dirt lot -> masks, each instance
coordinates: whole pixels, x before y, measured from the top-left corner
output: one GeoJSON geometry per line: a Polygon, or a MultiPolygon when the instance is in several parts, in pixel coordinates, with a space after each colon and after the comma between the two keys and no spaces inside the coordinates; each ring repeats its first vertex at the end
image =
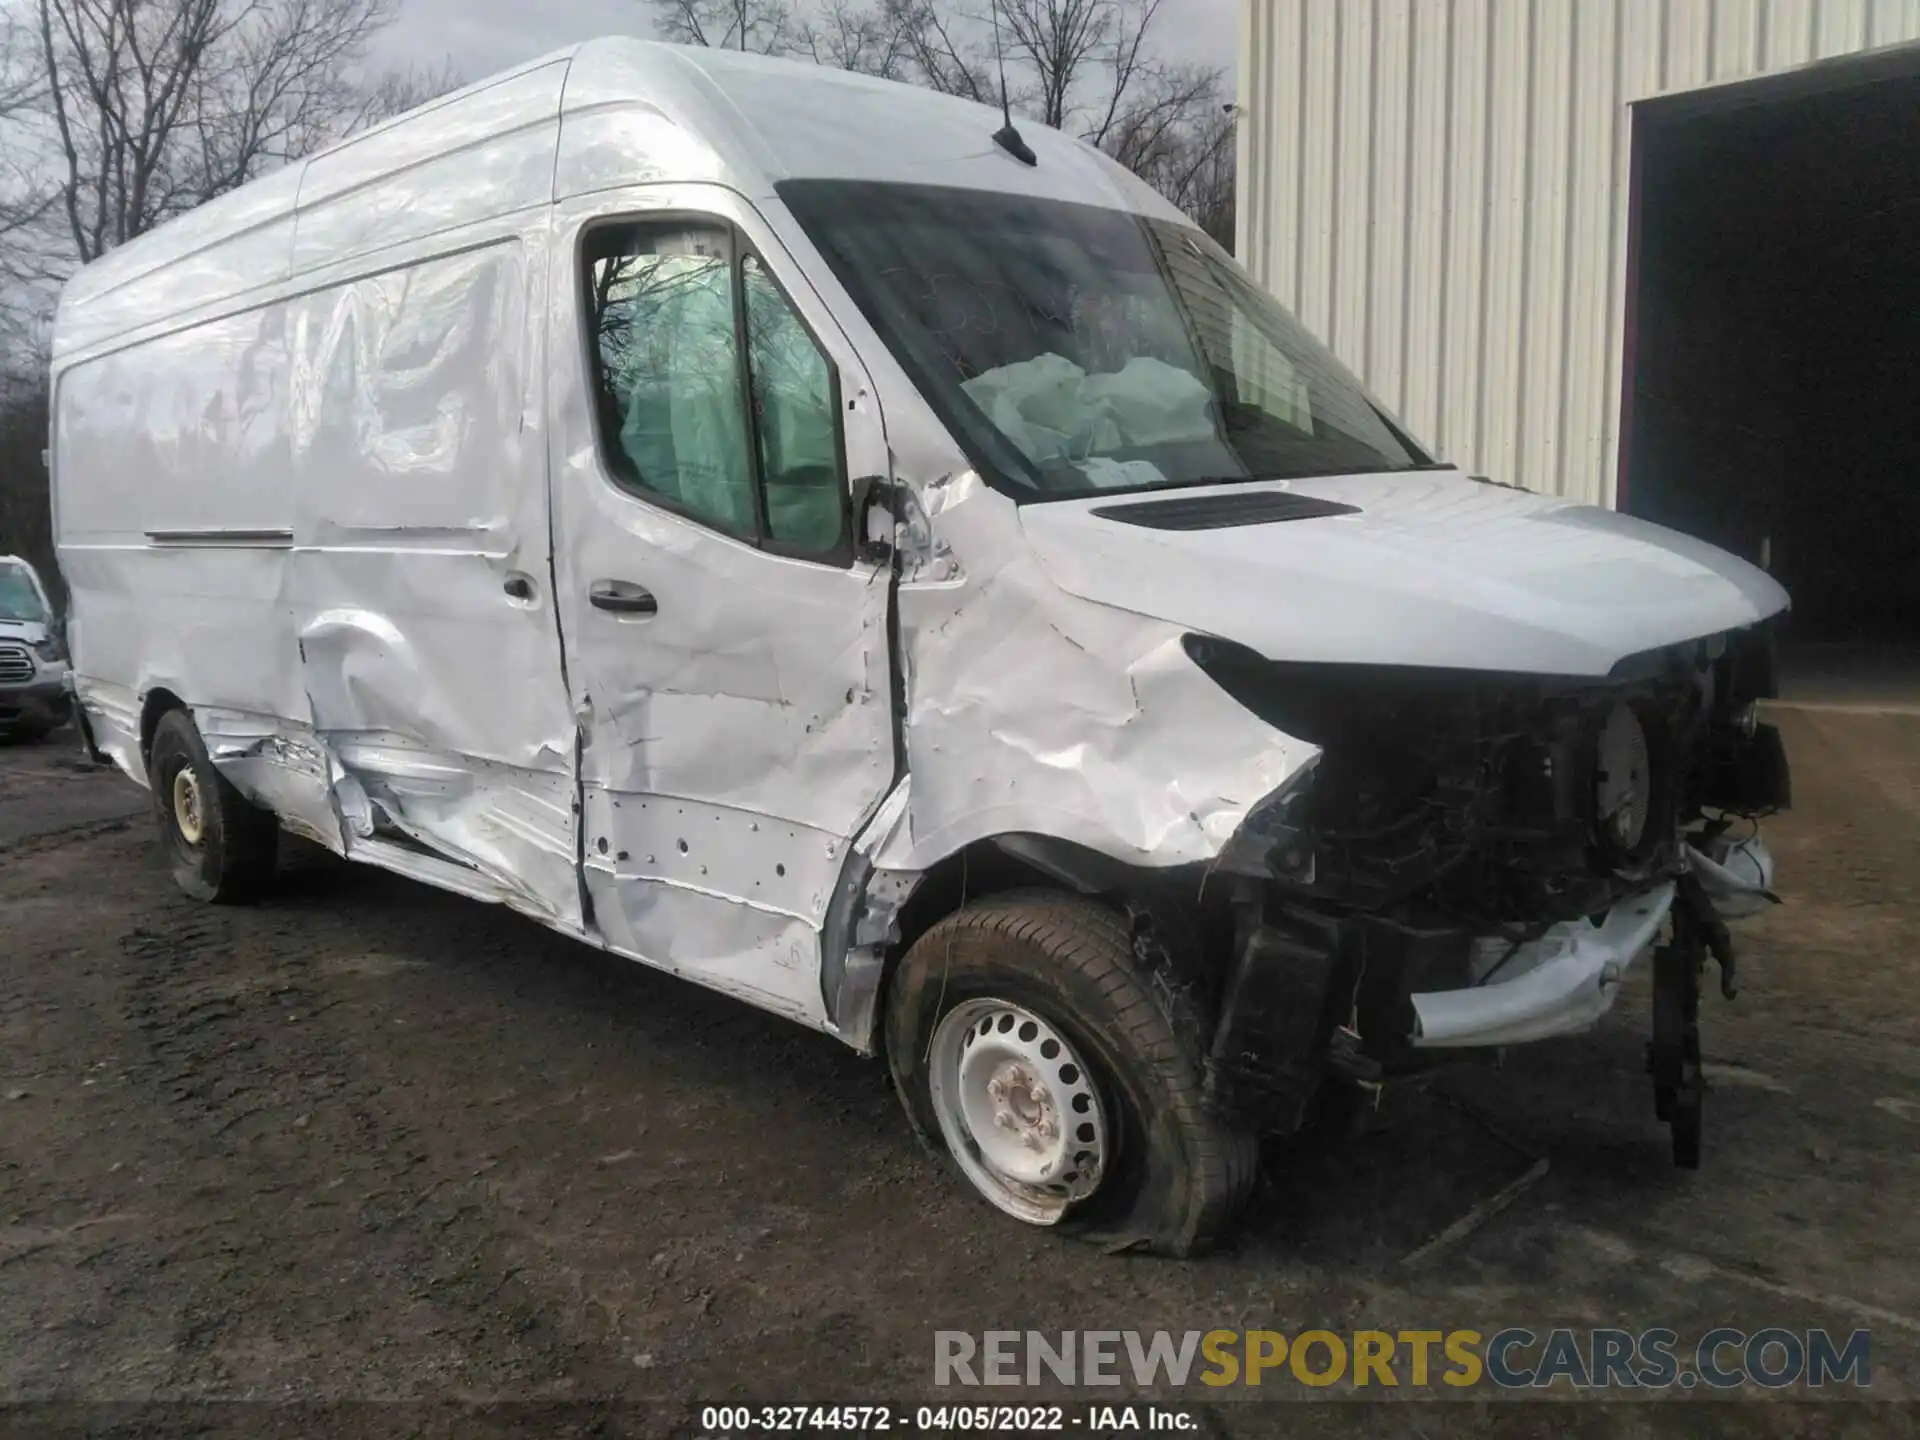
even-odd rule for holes
{"type": "MultiPolygon", "coordinates": [[[[1108,1255],[1011,1226],[946,1182],[911,1139],[879,1066],[775,1019],[561,939],[511,915],[320,857],[303,856],[259,909],[206,909],[173,892],[139,791],[73,759],[70,732],[43,746],[0,748],[0,1402],[87,1402],[75,1409],[0,1411],[0,1429],[257,1434],[395,1426],[413,1433],[686,1431],[703,1401],[911,1401],[931,1391],[934,1329],[1022,1329],[1670,1327],[1689,1340],[1715,1325],[1872,1330],[1874,1395],[1906,1402],[1920,1386],[1920,1002],[1910,980],[1920,923],[1920,716],[1786,712],[1799,808],[1771,826],[1788,905],[1746,925],[1745,993],[1704,1006],[1714,1083],[1704,1172],[1674,1172],[1642,1076],[1643,988],[1590,1038],[1525,1052],[1399,1098],[1372,1132],[1341,1150],[1295,1147],[1270,1154],[1260,1208],[1231,1252],[1186,1264],[1108,1255]],[[1417,1267],[1402,1258],[1534,1163],[1548,1158],[1547,1175],[1477,1232],[1417,1267]],[[223,1401],[150,1412],[105,1403],[223,1401]]],[[[1206,1415],[1208,1433],[1750,1433],[1905,1432],[1912,1406],[1736,1400],[1711,1405],[1482,1402],[1301,1404],[1296,1386],[1206,1415]]]]}

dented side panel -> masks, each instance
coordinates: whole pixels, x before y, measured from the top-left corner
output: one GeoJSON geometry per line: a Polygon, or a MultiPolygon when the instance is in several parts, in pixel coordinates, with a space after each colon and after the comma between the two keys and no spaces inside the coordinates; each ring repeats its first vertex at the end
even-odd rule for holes
{"type": "Polygon", "coordinates": [[[468,887],[574,931],[581,929],[573,766],[574,738],[552,608],[540,367],[545,221],[530,233],[465,234],[443,242],[454,247],[75,366],[63,375],[57,413],[64,474],[61,548],[75,596],[76,685],[110,754],[141,779],[140,720],[149,697],[164,690],[191,707],[213,760],[241,791],[301,833],[341,853],[408,846],[474,876],[468,887]]]}
{"type": "Polygon", "coordinates": [[[340,854],[346,854],[355,816],[353,809],[344,818],[334,787],[344,777],[327,745],[311,732],[281,717],[202,707],[193,714],[211,759],[242,794],[279,815],[283,826],[340,854]]]}
{"type": "Polygon", "coordinates": [[[93,744],[127,776],[144,788],[148,783],[141,751],[139,730],[141,701],[130,686],[82,677],[76,674],[73,679],[76,698],[85,715],[93,744]]]}
{"type": "Polygon", "coordinates": [[[819,932],[850,840],[892,783],[894,766],[887,631],[888,576],[872,564],[841,566],[774,555],[654,504],[611,480],[597,444],[577,264],[577,238],[588,221],[661,209],[731,221],[747,233],[838,368],[848,473],[886,474],[888,463],[877,405],[864,371],[806,282],[752,211],[732,192],[704,186],[668,186],[611,192],[564,205],[557,219],[550,342],[557,579],[572,691],[583,734],[584,879],[601,932],[613,948],[822,1025],[819,932]],[[591,605],[589,588],[603,580],[643,587],[657,602],[653,614],[619,613],[591,605]]]}
{"type": "Polygon", "coordinates": [[[339,786],[350,852],[356,838],[400,837],[487,877],[510,903],[570,928],[580,927],[573,800],[573,738],[552,611],[538,366],[544,250],[537,236],[487,244],[316,294],[297,304],[292,446],[303,478],[288,585],[310,725],[351,787],[339,786]]]}

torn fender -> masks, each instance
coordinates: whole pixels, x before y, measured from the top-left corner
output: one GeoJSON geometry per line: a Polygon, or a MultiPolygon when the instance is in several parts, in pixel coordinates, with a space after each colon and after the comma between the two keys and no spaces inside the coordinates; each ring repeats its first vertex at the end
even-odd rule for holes
{"type": "Polygon", "coordinates": [[[910,794],[902,815],[872,851],[876,869],[918,872],[979,839],[1017,832],[1056,837],[1137,866],[1160,868],[1207,861],[1219,853],[1252,807],[1318,754],[1317,747],[1274,730],[1218,687],[1186,656],[1180,626],[1072,596],[1054,584],[1025,542],[1013,502],[964,476],[928,490],[924,514],[903,525],[903,574],[898,601],[910,794]]]}

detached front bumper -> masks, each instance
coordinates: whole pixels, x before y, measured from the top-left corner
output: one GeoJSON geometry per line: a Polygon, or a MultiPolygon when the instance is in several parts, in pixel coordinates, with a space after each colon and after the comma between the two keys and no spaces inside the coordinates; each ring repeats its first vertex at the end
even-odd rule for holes
{"type": "Polygon", "coordinates": [[[1419,1048],[1484,1047],[1514,1044],[1587,1029],[1610,1009],[1626,969],[1653,941],[1672,906],[1676,888],[1671,882],[1615,905],[1598,927],[1586,921],[1565,922],[1501,960],[1507,947],[1477,946],[1491,970],[1491,980],[1466,989],[1412,994],[1410,1000],[1416,1017],[1410,1043],[1419,1048]]]}
{"type": "MultiPolygon", "coordinates": [[[[1414,1023],[1408,1043],[1422,1049],[1495,1047],[1587,1030],[1610,1010],[1627,970],[1654,942],[1674,903],[1676,886],[1670,882],[1616,904],[1598,925],[1585,921],[1565,922],[1517,949],[1498,939],[1477,941],[1473,971],[1483,979],[1468,988],[1411,994],[1414,1023]]],[[[1709,855],[1688,847],[1689,868],[1718,908],[1729,914],[1745,913],[1770,894],[1774,863],[1757,836],[1709,855]]]]}

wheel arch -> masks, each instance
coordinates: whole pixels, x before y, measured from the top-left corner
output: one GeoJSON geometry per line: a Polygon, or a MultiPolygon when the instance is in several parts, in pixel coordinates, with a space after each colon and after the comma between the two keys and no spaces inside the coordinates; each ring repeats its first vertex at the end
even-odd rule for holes
{"type": "Polygon", "coordinates": [[[148,691],[142,703],[139,730],[140,755],[143,769],[150,763],[153,738],[161,719],[174,709],[190,710],[185,701],[170,689],[157,685],[148,691]]]}
{"type": "Polygon", "coordinates": [[[1075,842],[1036,834],[1016,832],[982,838],[959,848],[923,873],[899,913],[900,938],[892,947],[894,960],[936,923],[972,900],[1016,889],[1055,888],[1095,898],[1131,888],[1133,868],[1075,842]]]}
{"type": "Polygon", "coordinates": [[[1013,832],[978,838],[949,853],[924,871],[906,872],[869,867],[842,891],[844,917],[836,928],[830,920],[828,958],[822,977],[826,1009],[841,1037],[864,1054],[880,1054],[884,1047],[884,1027],[880,1023],[888,985],[906,952],[934,926],[972,902],[1011,891],[1054,890],[1107,906],[1137,929],[1148,928],[1156,933],[1148,940],[1191,978],[1205,969],[1199,932],[1186,933],[1172,901],[1192,873],[1143,869],[1068,839],[1029,832],[1013,832]]]}

